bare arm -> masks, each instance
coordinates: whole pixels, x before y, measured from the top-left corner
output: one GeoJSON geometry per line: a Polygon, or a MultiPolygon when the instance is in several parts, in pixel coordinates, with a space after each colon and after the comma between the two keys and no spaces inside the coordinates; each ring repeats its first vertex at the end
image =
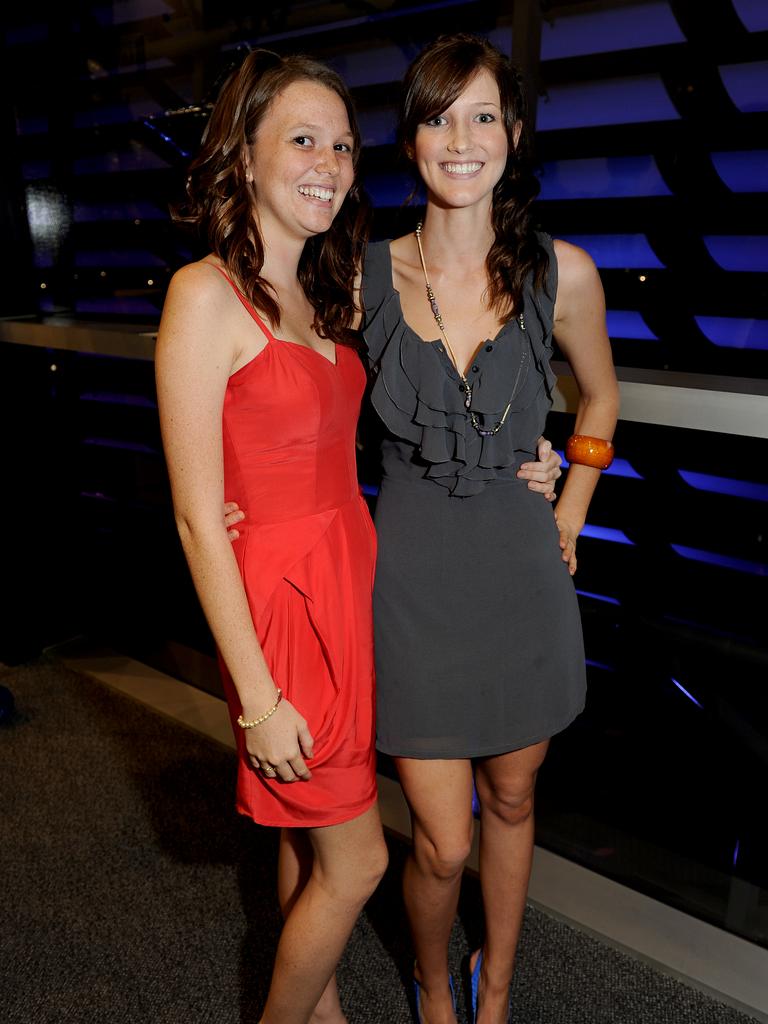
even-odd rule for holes
{"type": "MultiPolygon", "coordinates": [[[[555,243],[555,251],[558,262],[558,291],[555,309],[554,333],[559,346],[569,363],[580,392],[574,432],[608,440],[612,438],[618,416],[619,394],[606,325],[604,294],[598,272],[590,256],[584,251],[558,239],[555,243]]],[[[569,468],[566,483],[555,510],[560,532],[564,560],[571,562],[576,540],[585,523],[588,507],[600,475],[600,470],[580,465],[573,465],[569,468]]],[[[570,571],[575,571],[575,558],[570,571]]]]}
{"type": "MultiPolygon", "coordinates": [[[[181,541],[204,613],[236,687],[245,719],[257,718],[275,703],[277,693],[254,629],[243,584],[221,514],[224,498],[222,430],[222,410],[227,381],[239,354],[229,339],[237,334],[227,330],[232,298],[214,277],[210,268],[196,263],[180,270],[171,282],[162,317],[156,351],[156,375],[162,434],[172,489],[175,514],[181,541]]],[[[279,774],[287,781],[306,772],[298,746],[311,755],[311,738],[301,717],[285,700],[276,714],[255,729],[247,730],[246,741],[254,760],[275,764],[292,763],[279,774]]]]}

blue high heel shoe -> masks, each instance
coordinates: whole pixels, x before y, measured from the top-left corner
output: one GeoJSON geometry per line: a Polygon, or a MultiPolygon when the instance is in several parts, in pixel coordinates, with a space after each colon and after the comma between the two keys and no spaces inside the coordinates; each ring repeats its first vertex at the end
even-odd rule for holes
{"type": "MultiPolygon", "coordinates": [[[[420,1007],[421,991],[421,987],[418,981],[414,977],[413,981],[414,987],[416,1016],[417,1024],[422,1024],[420,1007]]],[[[449,973],[449,985],[451,996],[453,1010],[456,1011],[456,999],[453,978],[449,973]]]]}
{"type": "MultiPolygon", "coordinates": [[[[473,970],[470,970],[471,955],[468,955],[466,961],[467,975],[469,979],[469,987],[471,1007],[471,1011],[470,1024],[476,1024],[477,1018],[477,1010],[479,983],[483,957],[483,949],[481,947],[478,953],[477,959],[473,970]]],[[[510,1001],[510,1010],[511,1008],[511,999],[510,1001]]]]}
{"type": "Polygon", "coordinates": [[[477,1005],[479,982],[483,956],[483,951],[481,946],[474,968],[470,973],[470,993],[472,1014],[471,1018],[472,1024],[477,1020],[477,1005]]]}

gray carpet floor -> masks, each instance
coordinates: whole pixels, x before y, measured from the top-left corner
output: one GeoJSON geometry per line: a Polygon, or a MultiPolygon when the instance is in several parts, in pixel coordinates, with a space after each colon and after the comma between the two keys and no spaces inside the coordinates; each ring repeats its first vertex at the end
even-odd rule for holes
{"type": "MultiPolygon", "coordinates": [[[[265,994],[280,919],[274,896],[275,834],[238,818],[233,811],[234,756],[211,741],[50,660],[0,670],[0,683],[15,693],[17,720],[0,730],[0,1018],[8,1024],[107,1024],[255,1024],[265,994]]],[[[751,1019],[529,907],[512,992],[514,1024],[744,1024],[751,1019]]],[[[338,972],[349,1024],[410,1024],[409,971],[412,959],[398,890],[404,846],[392,841],[390,870],[356,927],[338,972]]],[[[481,934],[478,889],[468,878],[450,950],[454,969],[481,934]]],[[[464,995],[460,992],[460,1020],[465,1020],[464,995]]]]}

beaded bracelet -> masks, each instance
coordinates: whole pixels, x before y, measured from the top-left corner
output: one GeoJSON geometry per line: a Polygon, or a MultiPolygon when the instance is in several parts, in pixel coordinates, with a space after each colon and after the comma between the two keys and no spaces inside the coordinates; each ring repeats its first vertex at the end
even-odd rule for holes
{"type": "Polygon", "coordinates": [[[273,706],[266,712],[258,718],[251,720],[244,720],[242,714],[237,719],[237,724],[243,729],[250,729],[264,722],[276,712],[282,699],[282,690],[277,688],[277,698],[273,706]]]}
{"type": "Polygon", "coordinates": [[[575,434],[570,437],[566,444],[566,458],[569,463],[579,464],[602,470],[607,469],[612,463],[614,456],[614,447],[611,441],[606,440],[586,435],[575,434]]]}

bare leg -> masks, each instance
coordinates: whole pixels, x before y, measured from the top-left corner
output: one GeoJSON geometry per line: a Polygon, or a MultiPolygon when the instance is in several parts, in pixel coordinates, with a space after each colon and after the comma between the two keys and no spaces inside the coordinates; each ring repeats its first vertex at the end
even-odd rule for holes
{"type": "Polygon", "coordinates": [[[340,825],[306,830],[314,854],[311,875],[288,913],[278,946],[275,966],[261,1024],[308,1024],[331,978],[360,911],[378,883],[386,867],[387,854],[377,808],[373,807],[357,819],[340,825]]]}
{"type": "MultiPolygon", "coordinates": [[[[310,878],[314,856],[311,842],[303,829],[293,828],[281,830],[278,864],[278,897],[283,915],[286,919],[310,878]]],[[[335,973],[325,989],[310,1019],[310,1024],[347,1024],[347,1020],[341,1009],[335,973]]]]}
{"type": "Polygon", "coordinates": [[[418,760],[410,758],[397,758],[396,763],[404,793],[411,809],[413,830],[413,846],[404,870],[403,891],[416,954],[415,976],[421,987],[421,1011],[424,1024],[455,1024],[456,1018],[452,1008],[448,982],[447,951],[452,925],[455,917],[463,868],[471,846],[473,824],[471,811],[472,785],[471,763],[467,760],[418,760]]]}
{"type": "MultiPolygon", "coordinates": [[[[481,806],[480,874],[486,923],[486,934],[478,993],[478,1024],[507,1024],[509,1004],[509,990],[523,917],[530,873],[534,837],[533,800],[536,775],[547,751],[548,740],[526,748],[479,761],[476,767],[476,783],[481,806]]],[[[476,960],[476,952],[471,961],[472,968],[476,960]]]]}

